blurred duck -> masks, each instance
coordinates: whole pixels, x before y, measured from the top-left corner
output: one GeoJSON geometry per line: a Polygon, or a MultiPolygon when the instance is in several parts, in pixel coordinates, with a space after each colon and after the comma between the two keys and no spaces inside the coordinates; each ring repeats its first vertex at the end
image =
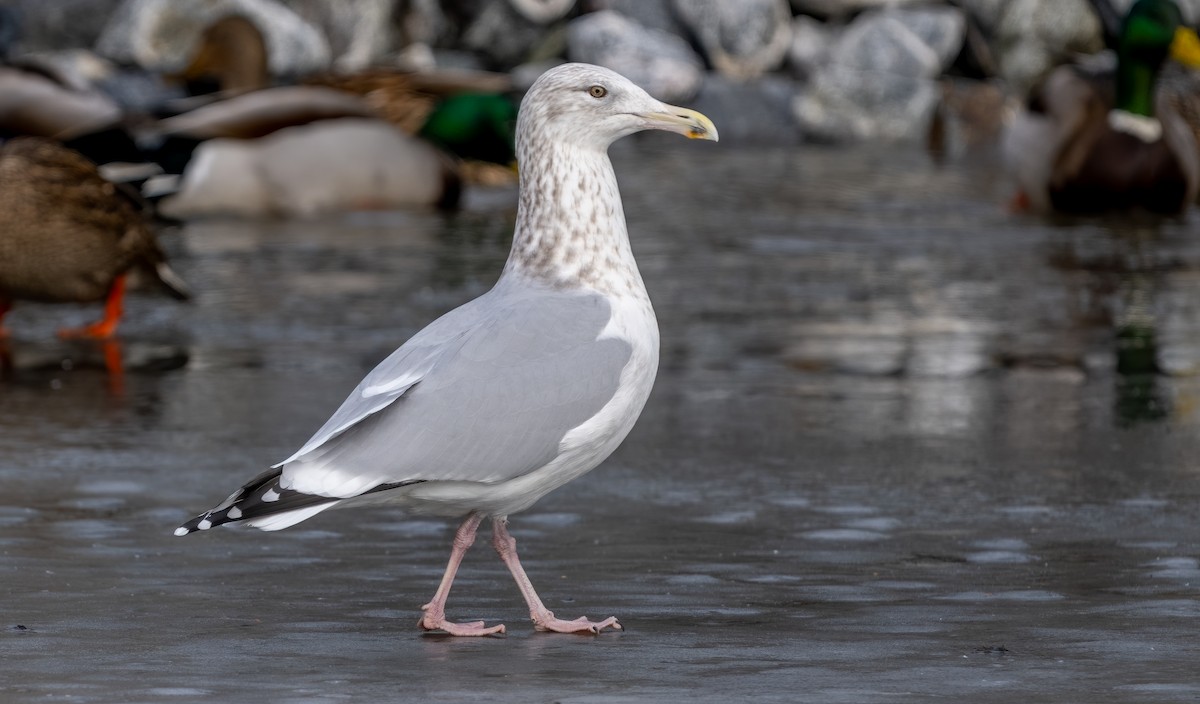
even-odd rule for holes
{"type": "Polygon", "coordinates": [[[311,78],[305,86],[269,87],[268,58],[262,33],[249,19],[236,15],[220,18],[204,32],[191,61],[178,76],[193,86],[214,88],[221,99],[159,122],[153,157],[169,173],[183,176],[167,188],[177,192],[161,201],[160,211],[175,218],[221,213],[248,216],[310,216],[333,210],[369,207],[426,206],[455,207],[464,182],[511,183],[516,106],[511,99],[498,93],[509,88],[508,77],[479,72],[446,72],[419,74],[377,69],[346,75],[328,74],[311,78]],[[498,164],[495,170],[478,168],[475,162],[498,164]]]}
{"type": "Polygon", "coordinates": [[[241,15],[228,15],[217,20],[205,29],[188,65],[175,78],[183,81],[191,94],[218,93],[233,95],[268,87],[270,83],[267,45],[262,33],[250,19],[241,15]]]}
{"type": "MultiPolygon", "coordinates": [[[[1200,144],[1200,72],[1177,61],[1167,61],[1159,74],[1156,89],[1159,101],[1166,101],[1170,107],[1190,128],[1199,146],[1200,144]]],[[[1110,0],[1090,0],[1092,6],[1100,20],[1106,46],[1115,53],[1119,47],[1125,17],[1115,8],[1110,0]]],[[[1109,78],[1115,83],[1115,75],[1109,78]]]]}
{"type": "Polygon", "coordinates": [[[184,169],[175,191],[158,202],[158,212],[169,217],[186,218],[209,215],[232,215],[248,217],[308,217],[339,210],[434,206],[448,209],[457,205],[461,184],[452,162],[429,143],[409,136],[377,118],[350,117],[322,120],[281,129],[259,138],[214,138],[201,142],[184,169]]]}
{"type": "Polygon", "coordinates": [[[1179,103],[1158,89],[1158,77],[1168,57],[1190,67],[1200,66],[1200,41],[1194,31],[1183,26],[1181,12],[1173,0],[1137,0],[1125,17],[1116,40],[1117,65],[1114,80],[1070,65],[1056,69],[1037,87],[1005,136],[1004,155],[1019,187],[1014,207],[1070,213],[1096,213],[1115,210],[1138,209],[1169,215],[1183,212],[1200,192],[1200,152],[1195,134],[1181,113],[1179,103]]]}
{"type": "Polygon", "coordinates": [[[144,157],[133,139],[123,126],[123,112],[115,102],[100,92],[72,87],[47,68],[30,65],[0,65],[0,139],[18,136],[32,136],[53,139],[83,153],[95,163],[144,161],[144,157]]]}
{"type": "Polygon", "coordinates": [[[121,315],[126,276],[133,269],[157,281],[175,298],[186,299],[189,295],[187,287],[169,266],[148,225],[132,201],[115,185],[101,178],[94,164],[78,153],[44,138],[20,137],[0,145],[0,320],[17,300],[84,303],[106,300],[104,319],[81,329],[61,331],[64,337],[110,338],[115,334],[121,315]]]}
{"type": "MultiPolygon", "coordinates": [[[[440,102],[450,97],[468,94],[480,101],[480,111],[485,112],[506,103],[512,115],[506,118],[515,120],[515,105],[501,94],[511,90],[511,81],[507,75],[480,71],[452,71],[411,72],[384,68],[373,68],[350,73],[325,73],[307,77],[304,81],[305,86],[327,88],[359,96],[369,105],[376,115],[394,124],[410,135],[419,133],[440,102]]],[[[266,40],[258,26],[246,16],[233,14],[218,18],[203,31],[190,60],[184,69],[172,77],[185,83],[196,98],[223,98],[269,88],[272,84],[266,40]]],[[[459,102],[455,110],[460,113],[473,107],[473,100],[459,102]]]]}
{"type": "Polygon", "coordinates": [[[169,217],[184,218],[217,214],[245,216],[309,217],[337,210],[426,206],[448,209],[457,206],[463,183],[462,155],[508,164],[514,160],[511,135],[516,111],[505,97],[485,95],[456,95],[436,107],[415,137],[382,119],[358,96],[319,86],[294,86],[257,90],[159,121],[160,144],[151,151],[168,174],[181,174],[159,205],[159,212],[169,217]]]}
{"type": "MultiPolygon", "coordinates": [[[[1165,66],[1159,78],[1158,92],[1161,100],[1166,101],[1172,111],[1176,113],[1189,127],[1197,144],[1200,145],[1200,71],[1182,66],[1176,62],[1171,62],[1165,66]]],[[[1200,203],[1200,192],[1196,200],[1200,203]]]]}

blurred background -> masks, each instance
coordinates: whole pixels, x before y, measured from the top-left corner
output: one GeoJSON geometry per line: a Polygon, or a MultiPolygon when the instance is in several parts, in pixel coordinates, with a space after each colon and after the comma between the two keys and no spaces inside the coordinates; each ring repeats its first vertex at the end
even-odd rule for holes
{"type": "Polygon", "coordinates": [[[683,700],[694,692],[791,702],[800,686],[822,701],[1196,701],[1194,621],[1200,616],[1200,234],[1194,201],[1200,184],[1200,85],[1184,29],[1200,20],[1198,0],[1142,0],[1136,22],[1125,0],[0,0],[0,490],[0,690],[15,701],[209,701],[214,695],[331,702],[346,691],[390,701],[401,679],[424,701],[460,701],[482,688],[498,701],[683,700]],[[451,526],[385,511],[333,512],[278,535],[229,530],[175,540],[172,529],[305,441],[370,368],[433,318],[490,288],[509,253],[517,198],[511,139],[520,95],[544,69],[565,60],[599,63],[623,73],[664,101],[704,111],[720,129],[719,145],[643,133],[612,147],[633,246],[663,330],[658,384],[634,433],[605,465],[512,520],[529,572],[555,610],[619,616],[629,632],[596,640],[529,637],[508,578],[481,542],[464,567],[450,607],[463,617],[509,620],[509,639],[466,645],[417,635],[411,627],[441,571],[451,526]]]}

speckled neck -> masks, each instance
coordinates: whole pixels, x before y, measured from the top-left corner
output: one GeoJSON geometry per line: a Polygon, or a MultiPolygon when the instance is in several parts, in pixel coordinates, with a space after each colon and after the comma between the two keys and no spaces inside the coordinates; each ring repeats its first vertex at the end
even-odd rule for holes
{"type": "Polygon", "coordinates": [[[518,161],[520,176],[520,191],[517,219],[512,248],[504,273],[505,278],[522,278],[558,288],[588,288],[614,295],[630,295],[645,298],[646,292],[631,250],[621,200],[611,162],[605,150],[550,141],[535,142],[518,139],[518,161]]]}

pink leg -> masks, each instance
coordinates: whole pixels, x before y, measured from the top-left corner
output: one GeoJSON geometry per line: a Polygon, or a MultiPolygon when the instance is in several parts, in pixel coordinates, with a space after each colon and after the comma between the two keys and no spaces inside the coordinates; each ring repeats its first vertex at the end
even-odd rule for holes
{"type": "Polygon", "coordinates": [[[485,628],[483,621],[459,624],[445,620],[444,607],[456,573],[466,552],[474,542],[477,529],[483,518],[482,514],[472,513],[461,525],[456,532],[451,555],[442,580],[431,602],[421,607],[424,614],[418,625],[426,631],[441,630],[455,636],[481,636],[506,632],[503,624],[485,628]]]}
{"type": "Polygon", "coordinates": [[[571,621],[559,620],[543,604],[520,563],[516,549],[516,540],[507,532],[507,518],[494,516],[493,521],[493,545],[512,574],[530,610],[530,614],[536,630],[564,633],[598,633],[603,629],[610,626],[616,630],[623,630],[614,616],[599,622],[593,622],[584,617],[571,621]]]}

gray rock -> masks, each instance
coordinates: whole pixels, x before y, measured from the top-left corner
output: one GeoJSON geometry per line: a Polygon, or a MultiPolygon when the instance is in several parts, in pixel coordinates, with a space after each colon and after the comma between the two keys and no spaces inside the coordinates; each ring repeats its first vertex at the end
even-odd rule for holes
{"type": "Polygon", "coordinates": [[[953,7],[933,7],[924,8],[898,9],[885,14],[892,15],[911,32],[934,51],[938,58],[941,70],[948,68],[961,51],[966,31],[966,18],[962,11],[953,7]]]}
{"type": "Polygon", "coordinates": [[[925,135],[940,95],[936,81],[929,78],[894,74],[877,71],[864,71],[836,65],[831,65],[819,73],[807,89],[795,98],[792,108],[799,125],[807,136],[826,141],[841,141],[871,139],[894,140],[914,140],[925,135]]]}
{"type": "Polygon", "coordinates": [[[860,12],[866,10],[916,4],[927,4],[928,0],[791,0],[791,6],[798,13],[829,17],[840,17],[860,12]]]}
{"type": "Polygon", "coordinates": [[[20,38],[21,29],[20,18],[15,10],[9,7],[0,5],[0,61],[6,60],[14,51],[20,38]]]}
{"type": "Polygon", "coordinates": [[[330,47],[322,33],[290,9],[273,0],[126,0],[109,20],[96,45],[97,53],[116,61],[135,64],[147,69],[159,71],[178,70],[184,66],[205,27],[221,17],[240,13],[252,21],[263,31],[268,49],[270,70],[274,73],[285,75],[302,74],[327,68],[330,62],[330,47]]]}
{"type": "Polygon", "coordinates": [[[795,74],[802,78],[811,77],[822,67],[828,63],[832,48],[838,35],[837,30],[833,27],[810,17],[801,15],[793,18],[791,44],[788,55],[788,65],[795,74]]]}
{"type": "Polygon", "coordinates": [[[447,33],[449,21],[438,0],[401,0],[401,7],[398,14],[401,44],[422,43],[433,47],[447,33]]]}
{"type": "Polygon", "coordinates": [[[1000,73],[1015,91],[1023,93],[1042,75],[1052,67],[1069,59],[1076,53],[1093,53],[1103,48],[1102,28],[1098,19],[1087,0],[1056,0],[1052,2],[1037,0],[1011,0],[1005,6],[994,32],[993,44],[1000,73]]]}
{"type": "Polygon", "coordinates": [[[965,30],[965,19],[958,9],[947,7],[930,7],[917,9],[893,9],[863,14],[846,28],[832,50],[830,61],[842,67],[864,71],[876,71],[911,76],[934,77],[947,67],[961,48],[965,30]]]}
{"type": "Polygon", "coordinates": [[[781,65],[791,45],[791,14],[786,0],[740,0],[734,3],[723,0],[674,0],[676,14],[702,48],[714,68],[725,75],[742,80],[752,79],[777,68],[781,65]]]}
{"type": "Polygon", "coordinates": [[[992,35],[997,27],[1010,0],[959,0],[959,4],[987,35],[992,35]]]}
{"type": "Polygon", "coordinates": [[[691,98],[699,89],[704,77],[703,63],[687,42],[676,36],[660,31],[646,28],[621,14],[610,11],[600,11],[577,18],[568,25],[568,54],[571,60],[599,64],[621,73],[658,98],[670,102],[680,102],[691,98]]]}
{"type": "Polygon", "coordinates": [[[610,10],[618,12],[634,20],[645,27],[663,31],[683,37],[688,31],[673,12],[671,0],[585,0],[584,5],[585,10],[590,11],[610,10]]]}
{"type": "Polygon", "coordinates": [[[792,100],[797,91],[796,82],[780,75],[769,75],[755,81],[738,81],[711,71],[706,76],[698,94],[689,101],[689,106],[707,115],[718,126],[722,144],[788,145],[797,143],[803,138],[791,109],[792,100]]]}
{"type": "Polygon", "coordinates": [[[546,28],[529,20],[517,11],[508,0],[487,0],[486,4],[471,18],[462,36],[462,46],[488,57],[495,67],[506,69],[530,60],[538,53],[538,48],[546,36],[546,28]]]}
{"type": "Polygon", "coordinates": [[[941,92],[935,79],[958,55],[965,33],[965,17],[958,9],[946,7],[898,8],[864,13],[847,26],[833,43],[825,62],[816,64],[811,85],[793,101],[793,111],[802,129],[812,137],[835,141],[863,139],[908,140],[926,135],[941,92]]]}
{"type": "Polygon", "coordinates": [[[522,17],[533,23],[543,25],[551,23],[561,19],[567,15],[575,5],[575,0],[509,0],[510,4],[522,17]]]}
{"type": "Polygon", "coordinates": [[[100,35],[108,18],[122,0],[6,0],[3,4],[15,23],[14,49],[13,53],[56,51],[79,48],[91,49],[100,35]]]}
{"type": "MultiPolygon", "coordinates": [[[[1200,21],[1200,0],[1176,0],[1187,24],[1194,26],[1200,21]]],[[[1114,8],[1121,13],[1126,13],[1135,0],[1110,0],[1114,8]]]]}
{"type": "MultiPolygon", "coordinates": [[[[377,62],[397,46],[419,41],[427,41],[426,37],[399,37],[403,27],[394,26],[392,19],[401,14],[398,0],[342,0],[338,2],[327,0],[282,0],[285,4],[302,18],[320,30],[329,43],[334,67],[344,71],[357,70],[377,62]]],[[[417,10],[406,7],[403,16],[406,21],[417,10]]]]}

